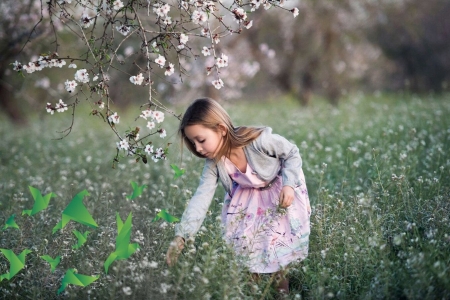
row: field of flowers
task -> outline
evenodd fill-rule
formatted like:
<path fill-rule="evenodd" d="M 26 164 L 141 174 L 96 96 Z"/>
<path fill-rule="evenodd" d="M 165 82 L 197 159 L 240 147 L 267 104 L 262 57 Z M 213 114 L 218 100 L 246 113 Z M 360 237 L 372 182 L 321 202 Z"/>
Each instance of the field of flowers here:
<path fill-rule="evenodd" d="M 209 213 L 195 241 L 188 244 L 175 267 L 169 268 L 165 263 L 165 253 L 173 235 L 173 224 L 153 218 L 162 208 L 179 217 L 196 187 L 203 162 L 181 149 L 175 132 L 176 120 L 165 120 L 167 133 L 164 143 L 172 143 L 169 148 L 169 160 L 145 164 L 124 158 L 115 169 L 111 168 L 115 153 L 113 136 L 100 121 L 87 115 L 76 121 L 73 132 L 63 140 L 53 140 L 69 122 L 60 115 L 36 117 L 29 128 L 18 129 L 2 120 L 0 124 L 0 249 L 10 249 L 16 254 L 30 248 L 23 269 L 11 278 L 0 281 L 0 299 L 272 299 L 271 277 L 263 277 L 260 282 L 253 282 L 248 272 L 236 261 L 222 240 L 219 220 L 223 191 L 219 188 Z M 313 210 L 309 258 L 290 267 L 291 299 L 450 299 L 450 102 L 448 96 L 373 96 L 353 95 L 337 109 L 320 101 L 305 109 L 290 99 L 253 103 L 230 104 L 226 106 L 236 125 L 267 125 L 299 146 Z M 132 213 L 131 243 L 138 243 L 140 248 L 128 258 L 114 261 L 105 274 L 104 262 L 116 247 L 117 226 L 116 212 L 123 221 Z M 53 234 L 52 229 L 61 219 L 62 212 L 74 196 L 84 190 L 90 193 L 82 200 L 99 227 L 94 229 L 73 221 Z M 56 196 L 51 199 L 48 208 L 30 216 L 21 214 L 23 210 L 32 209 L 34 201 L 28 186 L 38 188 L 44 196 L 52 191 Z M 100 277 L 86 287 L 70 284 L 58 295 L 64 276 L 69 268 L 80 274 Z M 133 192 L 130 181 L 147 185 L 140 196 L 132 200 L 126 198 Z M 78 243 L 74 231 L 90 232 L 85 243 L 76 250 L 73 246 Z M 0 252 L 0 276 L 9 272 L 11 263 Z M 61 261 L 53 271 L 42 255 L 61 256 Z M 186 169 L 185 175 L 175 179 L 170 167 L 171 162 Z M 5 225 L 12 214 L 19 229 Z M 183 107 L 175 107 L 174 111 L 183 112 Z M 124 115 L 120 122 L 127 124 Z"/>

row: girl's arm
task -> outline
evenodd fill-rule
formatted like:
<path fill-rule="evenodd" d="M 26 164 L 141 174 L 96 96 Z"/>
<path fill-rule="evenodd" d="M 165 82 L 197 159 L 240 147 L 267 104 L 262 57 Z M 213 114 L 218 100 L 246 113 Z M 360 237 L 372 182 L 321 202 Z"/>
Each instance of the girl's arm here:
<path fill-rule="evenodd" d="M 175 227 L 175 235 L 186 239 L 195 236 L 203 222 L 215 192 L 218 182 L 217 168 L 214 161 L 207 159 L 201 176 L 199 185 L 195 193 L 191 199 L 183 214 L 180 222 Z"/>

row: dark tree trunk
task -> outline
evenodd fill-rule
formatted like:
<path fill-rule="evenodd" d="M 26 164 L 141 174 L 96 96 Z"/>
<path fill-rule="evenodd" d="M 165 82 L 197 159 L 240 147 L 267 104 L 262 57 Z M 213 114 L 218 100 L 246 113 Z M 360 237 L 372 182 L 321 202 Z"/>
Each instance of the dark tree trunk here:
<path fill-rule="evenodd" d="M 23 112 L 20 108 L 17 101 L 15 101 L 12 89 L 12 87 L 8 86 L 3 79 L 3 76 L 0 77 L 0 108 L 5 115 L 10 119 L 10 121 L 17 125 L 27 125 L 27 120 Z M 0 70 L 0 72 L 4 72 L 4 70 Z"/>

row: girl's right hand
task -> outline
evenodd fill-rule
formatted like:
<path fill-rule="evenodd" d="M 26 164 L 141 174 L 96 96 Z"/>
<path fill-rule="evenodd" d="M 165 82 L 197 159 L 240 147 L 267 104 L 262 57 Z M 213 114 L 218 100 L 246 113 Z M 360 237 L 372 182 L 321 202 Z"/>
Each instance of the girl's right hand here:
<path fill-rule="evenodd" d="M 184 238 L 180 236 L 176 236 L 172 242 L 171 242 L 166 255 L 166 261 L 169 266 L 174 266 L 176 263 L 179 255 L 184 247 L 185 242 Z"/>

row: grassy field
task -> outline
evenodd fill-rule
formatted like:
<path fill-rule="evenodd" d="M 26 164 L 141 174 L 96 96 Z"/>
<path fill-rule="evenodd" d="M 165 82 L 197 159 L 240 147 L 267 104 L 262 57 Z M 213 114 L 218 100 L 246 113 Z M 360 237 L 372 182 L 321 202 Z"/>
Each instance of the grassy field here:
<path fill-rule="evenodd" d="M 176 267 L 169 269 L 165 263 L 165 253 L 173 234 L 173 225 L 163 221 L 151 222 L 161 208 L 179 217 L 197 184 L 202 161 L 181 150 L 175 132 L 176 120 L 165 120 L 168 135 L 163 142 L 171 143 L 169 161 L 145 164 L 124 158 L 115 170 L 111 168 L 115 142 L 112 135 L 99 120 L 86 115 L 78 115 L 72 134 L 62 140 L 53 140 L 70 122 L 59 115 L 36 117 L 29 128 L 17 129 L 3 120 L 0 124 L 0 249 L 12 249 L 17 255 L 24 249 L 30 249 L 24 268 L 13 277 L 0 282 L 0 299 L 271 299 L 274 295 L 268 277 L 257 283 L 251 281 L 249 273 L 237 263 L 221 239 L 219 220 L 223 191 L 219 188 L 204 224 L 195 241 L 185 249 Z M 226 106 L 236 125 L 267 125 L 299 146 L 313 210 L 309 257 L 303 262 L 294 264 L 290 270 L 292 299 L 450 299 L 450 96 L 371 96 L 354 95 L 336 109 L 320 101 L 305 109 L 290 99 L 279 99 L 262 103 L 240 103 Z M 114 251 L 117 232 L 116 211 L 123 220 L 132 212 L 131 243 L 139 243 L 140 249 L 127 259 L 114 261 L 106 275 L 103 264 L 110 253 Z M 91 194 L 83 199 L 85 205 L 99 226 L 96 230 L 73 221 L 53 235 L 52 229 L 61 219 L 61 213 L 73 197 L 85 188 Z M 51 192 L 56 194 L 48 208 L 32 216 L 22 215 L 22 210 L 31 209 L 34 201 L 27 186 L 38 188 L 44 194 Z M 57 296 L 64 275 L 69 268 L 75 268 L 80 274 L 101 276 L 88 287 L 70 285 Z M 126 198 L 132 191 L 130 181 L 148 185 L 139 198 L 131 201 Z M 81 232 L 90 231 L 87 241 L 79 250 L 71 248 L 78 241 L 72 232 L 76 229 Z M 61 262 L 52 273 L 49 264 L 41 259 L 42 255 L 61 256 Z M 170 162 L 183 167 L 188 171 L 181 178 L 173 179 Z M 9 262 L 0 253 L 0 275 L 9 272 Z M 11 228 L 1 229 L 13 213 L 19 229 Z M 126 129 L 126 117 L 121 117 L 121 125 Z M 183 108 L 174 108 L 180 114 Z"/>

